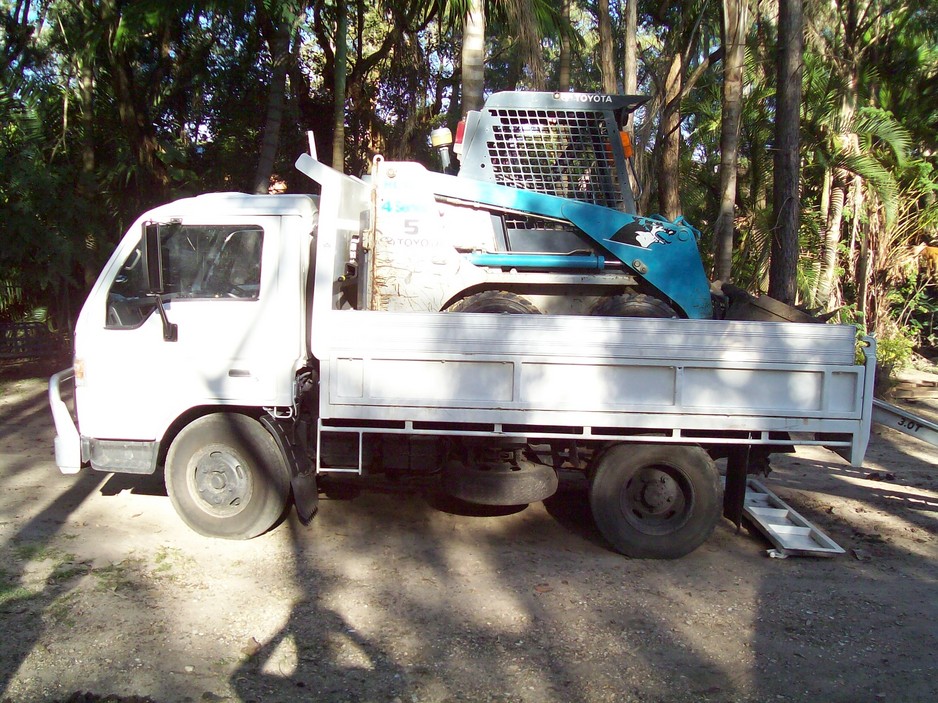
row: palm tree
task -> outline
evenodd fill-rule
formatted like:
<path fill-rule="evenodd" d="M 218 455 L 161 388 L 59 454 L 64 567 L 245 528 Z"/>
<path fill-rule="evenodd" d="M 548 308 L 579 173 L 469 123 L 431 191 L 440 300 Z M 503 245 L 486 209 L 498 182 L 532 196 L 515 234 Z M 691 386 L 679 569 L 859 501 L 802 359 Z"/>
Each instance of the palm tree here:
<path fill-rule="evenodd" d="M 280 134 L 286 97 L 286 87 L 287 69 L 290 53 L 291 26 L 297 15 L 296 9 L 288 2 L 273 3 L 255 2 L 254 5 L 258 24 L 268 46 L 271 63 L 271 75 L 262 142 L 253 184 L 253 193 L 265 194 L 269 191 L 270 181 L 280 142 Z"/>
<path fill-rule="evenodd" d="M 457 17 L 462 18 L 463 28 L 462 69 L 462 113 L 481 108 L 484 102 L 485 29 L 487 15 L 503 19 L 515 29 L 522 58 L 530 73 L 532 86 L 538 91 L 547 87 L 540 41 L 543 33 L 561 28 L 563 24 L 560 13 L 554 3 L 549 0 L 488 0 L 447 0 L 445 14 L 452 20 Z"/>
<path fill-rule="evenodd" d="M 731 278 L 732 250 L 735 222 L 739 142 L 742 111 L 742 99 L 746 41 L 749 23 L 748 0 L 723 0 L 723 46 L 724 50 L 722 116 L 720 152 L 720 211 L 715 227 L 715 256 L 714 279 L 726 281 Z"/>
<path fill-rule="evenodd" d="M 800 215 L 800 116 L 802 92 L 803 17 L 802 0 L 779 0 L 775 148 L 773 190 L 773 217 L 770 272 L 769 277 L 769 295 L 787 304 L 796 303 L 796 285 Z"/>
<path fill-rule="evenodd" d="M 479 110 L 483 106 L 485 43 L 485 0 L 468 0 L 463 24 L 462 67 L 462 97 L 463 115 L 472 110 Z"/>
<path fill-rule="evenodd" d="M 830 173 L 825 172 L 822 202 L 826 212 L 819 279 L 814 302 L 823 307 L 832 307 L 838 303 L 836 274 L 845 207 L 852 200 L 856 212 L 857 199 L 862 197 L 862 175 L 858 171 L 863 161 L 859 146 L 859 138 L 855 129 L 862 73 L 870 50 L 906 23 L 917 8 L 902 0 L 835 0 L 830 7 L 830 14 L 810 26 L 809 38 L 814 48 L 831 68 L 831 88 L 838 96 L 836 108 L 830 115 L 832 130 L 829 141 L 831 151 L 839 157 L 836 163 L 830 162 Z M 885 188 L 886 182 L 883 173 L 878 183 Z"/>
<path fill-rule="evenodd" d="M 612 33 L 612 25 L 609 6 L 609 0 L 598 0 L 596 8 L 597 16 L 597 24 L 599 35 L 600 61 L 600 67 L 602 78 L 602 88 L 604 92 L 612 94 L 617 92 L 617 77 L 614 59 L 614 49 Z"/>

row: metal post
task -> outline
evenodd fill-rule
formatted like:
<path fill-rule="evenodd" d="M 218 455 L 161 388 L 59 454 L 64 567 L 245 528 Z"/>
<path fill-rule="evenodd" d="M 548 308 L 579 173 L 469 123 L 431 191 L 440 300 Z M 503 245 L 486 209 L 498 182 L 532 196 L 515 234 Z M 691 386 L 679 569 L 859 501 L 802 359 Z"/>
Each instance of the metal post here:
<path fill-rule="evenodd" d="M 723 515 L 734 523 L 739 531 L 743 514 L 749 462 L 750 445 L 733 445 L 728 449 Z"/>

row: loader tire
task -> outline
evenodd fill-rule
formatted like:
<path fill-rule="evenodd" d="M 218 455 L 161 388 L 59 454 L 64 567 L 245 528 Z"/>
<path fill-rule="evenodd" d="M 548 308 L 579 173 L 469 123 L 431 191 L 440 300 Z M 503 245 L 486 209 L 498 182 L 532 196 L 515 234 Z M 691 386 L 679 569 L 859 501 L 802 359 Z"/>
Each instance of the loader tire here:
<path fill-rule="evenodd" d="M 605 298 L 596 304 L 590 315 L 600 316 L 617 317 L 658 318 L 675 318 L 679 317 L 672 307 L 660 299 L 644 294 L 629 293 Z"/>
<path fill-rule="evenodd" d="M 450 312 L 477 313 L 524 314 L 540 314 L 539 309 L 524 297 L 505 291 L 490 290 L 475 294 L 460 300 L 446 309 Z"/>

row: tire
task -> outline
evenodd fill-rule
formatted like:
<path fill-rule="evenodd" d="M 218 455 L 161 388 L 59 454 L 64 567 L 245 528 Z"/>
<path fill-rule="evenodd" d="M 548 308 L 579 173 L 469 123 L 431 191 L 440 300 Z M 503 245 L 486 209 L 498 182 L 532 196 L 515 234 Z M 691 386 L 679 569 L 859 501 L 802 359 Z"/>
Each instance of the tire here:
<path fill-rule="evenodd" d="M 469 467 L 458 461 L 450 461 L 444 466 L 443 479 L 443 487 L 446 493 L 468 503 L 493 506 L 507 506 L 524 505 L 542 501 L 554 494 L 558 487 L 558 475 L 552 467 L 537 464 L 525 463 L 518 467 L 494 466 L 484 469 Z"/>
<path fill-rule="evenodd" d="M 629 293 L 605 298 L 595 305 L 590 315 L 598 316 L 651 318 L 675 318 L 679 317 L 673 308 L 660 299 L 644 294 Z"/>
<path fill-rule="evenodd" d="M 711 534 L 722 513 L 722 497 L 718 472 L 710 456 L 700 446 L 654 444 L 638 445 L 621 443 L 613 446 L 599 456 L 592 472 L 590 491 L 590 503 L 595 522 L 601 533 L 617 551 L 630 557 L 670 559 L 686 555 L 701 545 Z"/>
<path fill-rule="evenodd" d="M 540 314 L 538 308 L 525 298 L 509 292 L 491 290 L 475 294 L 459 301 L 447 308 L 448 312 L 479 313 L 526 314 Z"/>
<path fill-rule="evenodd" d="M 199 418 L 182 430 L 172 443 L 166 458 L 165 483 L 170 500 L 177 513 L 190 528 L 205 536 L 232 539 L 249 539 L 263 533 L 276 524 L 285 511 L 290 491 L 290 472 L 272 436 L 256 420 L 244 415 L 228 413 L 209 415 Z"/>

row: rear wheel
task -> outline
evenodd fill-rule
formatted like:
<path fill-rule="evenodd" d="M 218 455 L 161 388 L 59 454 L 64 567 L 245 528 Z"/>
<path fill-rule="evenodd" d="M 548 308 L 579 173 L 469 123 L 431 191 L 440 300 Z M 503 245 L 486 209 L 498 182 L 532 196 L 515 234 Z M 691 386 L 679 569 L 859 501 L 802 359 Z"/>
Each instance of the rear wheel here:
<path fill-rule="evenodd" d="M 721 514 L 721 494 L 718 471 L 709 455 L 699 446 L 655 444 L 637 445 L 624 443 L 613 446 L 598 457 L 593 468 L 590 492 L 591 509 L 598 528 L 616 550 L 628 556 L 644 558 L 675 558 L 686 555 L 702 544 L 712 532 Z"/>
<path fill-rule="evenodd" d="M 256 420 L 244 415 L 228 413 L 208 415 L 196 420 L 182 430 L 173 442 L 167 455 L 165 471 L 165 481 L 168 494 L 176 511 L 188 526 L 202 535 L 232 539 L 248 539 L 263 533 L 275 524 L 285 511 L 290 489 L 290 473 L 273 437 Z"/>
<path fill-rule="evenodd" d="M 541 313 L 537 307 L 523 297 L 509 292 L 491 290 L 472 295 L 457 302 L 446 309 L 450 312 L 479 313 L 537 314 Z"/>
<path fill-rule="evenodd" d="M 598 316 L 623 317 L 656 318 L 677 318 L 678 315 L 671 306 L 659 299 L 645 294 L 628 293 L 605 298 L 595 305 L 590 314 Z"/>

